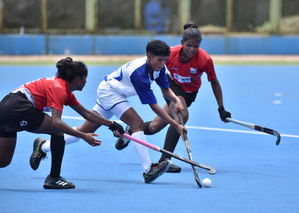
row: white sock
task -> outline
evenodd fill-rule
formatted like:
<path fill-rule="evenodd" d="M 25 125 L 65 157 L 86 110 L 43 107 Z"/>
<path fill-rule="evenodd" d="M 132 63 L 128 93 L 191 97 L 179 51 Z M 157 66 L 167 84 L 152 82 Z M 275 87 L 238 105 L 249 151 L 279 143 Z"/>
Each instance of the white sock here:
<path fill-rule="evenodd" d="M 136 152 L 139 158 L 143 168 L 143 170 L 146 174 L 148 172 L 151 166 L 151 160 L 149 156 L 148 149 L 147 147 L 133 141 L 133 145 Z M 132 134 L 132 137 L 134 137 L 143 141 L 146 141 L 146 136 L 143 131 L 139 131 Z"/>
<path fill-rule="evenodd" d="M 65 145 L 66 145 L 77 142 L 81 139 L 79 137 L 71 136 L 73 135 L 64 134 Z M 51 151 L 50 144 L 50 140 L 47 140 L 44 144 L 43 142 L 41 149 L 42 147 L 43 152 L 47 153 L 47 152 Z M 77 130 L 76 127 L 73 127 L 73 129 Z"/>

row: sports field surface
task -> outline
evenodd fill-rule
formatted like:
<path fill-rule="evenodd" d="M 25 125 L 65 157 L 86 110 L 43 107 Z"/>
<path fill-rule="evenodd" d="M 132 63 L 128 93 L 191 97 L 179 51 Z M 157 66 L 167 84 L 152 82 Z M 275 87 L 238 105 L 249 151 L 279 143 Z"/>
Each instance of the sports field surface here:
<path fill-rule="evenodd" d="M 215 64 L 269 64 L 299 64 L 299 55 L 211 55 L 212 58 Z M 65 57 L 65 55 L 46 55 L 12 56 L 8 56 L 2 55 L 0 58 L 0 65 L 40 65 L 42 64 L 47 65 L 51 65 L 56 63 L 60 59 Z M 71 57 L 75 60 L 80 60 L 91 65 L 109 65 L 114 64 L 121 65 L 127 62 L 139 57 L 143 57 L 145 55 L 75 55 Z"/>
<path fill-rule="evenodd" d="M 218 171 L 215 175 L 211 175 L 205 170 L 196 168 L 200 179 L 209 178 L 213 181 L 210 188 L 199 188 L 195 181 L 191 166 L 174 158 L 173 163 L 181 167 L 182 171 L 178 174 L 166 173 L 151 184 L 145 184 L 142 175 L 142 168 L 132 144 L 122 151 L 115 150 L 115 139 L 108 127 L 102 127 L 96 131 L 103 142 L 100 147 L 92 147 L 82 140 L 77 143 L 66 146 L 61 175 L 76 185 L 76 189 L 66 190 L 45 190 L 42 185 L 50 170 L 51 154 L 41 164 L 38 170 L 33 171 L 28 163 L 32 150 L 33 141 L 38 136 L 49 140 L 49 135 L 38 135 L 26 132 L 18 132 L 18 140 L 13 160 L 8 167 L 0 169 L 0 213 L 29 212 L 64 212 L 80 213 L 85 212 L 166 212 L 226 213 L 237 212 L 274 212 L 283 213 L 298 212 L 299 206 L 299 166 L 299 113 L 298 109 L 299 103 L 299 66 L 296 61 L 279 63 L 272 62 L 254 63 L 215 64 L 215 69 L 223 91 L 225 109 L 232 113 L 232 118 L 277 130 L 281 135 L 280 145 L 275 144 L 276 136 L 267 135 L 233 123 L 223 124 L 218 114 L 216 101 L 206 75 L 202 76 L 203 83 L 196 100 L 189 109 L 191 114 L 187 123 L 188 136 L 194 161 L 212 166 Z M 22 65 L 18 61 L 10 64 L 1 62 L 0 71 L 0 99 L 14 89 L 23 84 L 42 77 L 50 77 L 56 74 L 55 62 L 64 56 L 49 61 L 45 64 L 36 61 L 32 64 Z M 89 64 L 89 62 L 76 56 L 75 60 L 86 61 L 89 71 L 86 85 L 82 92 L 74 92 L 80 103 L 88 109 L 92 109 L 95 103 L 97 86 L 103 80 L 103 76 L 118 68 L 118 63 L 107 65 Z M 137 97 L 129 98 L 131 104 L 146 122 L 156 117 L 148 105 L 142 105 Z M 64 107 L 63 120 L 71 126 L 77 126 L 83 123 L 82 118 L 68 107 Z M 166 132 L 165 129 L 155 135 L 146 137 L 148 142 L 162 148 Z M 174 153 L 188 158 L 184 143 L 181 139 Z M 164 100 L 158 87 L 153 82 L 153 89 L 160 106 L 164 106 Z M 148 149 L 152 160 L 156 163 L 161 153 Z"/>

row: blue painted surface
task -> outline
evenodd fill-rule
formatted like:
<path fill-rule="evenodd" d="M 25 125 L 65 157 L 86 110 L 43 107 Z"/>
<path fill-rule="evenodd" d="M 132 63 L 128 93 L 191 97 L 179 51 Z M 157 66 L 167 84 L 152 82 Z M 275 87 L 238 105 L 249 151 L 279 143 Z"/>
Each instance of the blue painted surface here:
<path fill-rule="evenodd" d="M 86 55 L 94 54 L 109 55 L 143 55 L 145 52 L 145 47 L 150 40 L 156 39 L 160 39 L 172 46 L 180 44 L 181 40 L 181 35 L 51 35 L 47 36 L 43 35 L 30 35 L 6 34 L 4 35 L 0 35 L 0 54 L 7 55 L 29 55 L 52 54 L 57 55 L 63 54 Z M 279 36 L 226 36 L 214 35 L 208 36 L 204 35 L 200 46 L 210 54 L 217 54 L 221 55 L 230 54 L 263 54 L 276 55 L 283 54 L 288 55 L 299 54 L 299 35 Z"/>
<path fill-rule="evenodd" d="M 34 171 L 29 167 L 29 158 L 31 154 L 33 141 L 37 136 L 48 139 L 48 135 L 23 132 L 18 133 L 18 140 L 13 160 L 8 167 L 0 169 L 0 213 L 36 212 L 41 207 L 43 213 L 62 212 L 79 213 L 83 212 L 136 213 L 168 212 L 209 213 L 248 213 L 257 212 L 270 213 L 277 212 L 282 213 L 299 212 L 299 181 L 298 155 L 299 149 L 299 112 L 296 108 L 299 104 L 299 90 L 293 88 L 299 84 L 299 66 L 214 66 L 223 91 L 225 108 L 232 113 L 233 118 L 275 129 L 283 135 L 279 146 L 275 145 L 276 137 L 269 135 L 247 134 L 234 131 L 234 130 L 256 132 L 245 127 L 230 123 L 226 124 L 220 121 L 216 103 L 211 86 L 203 74 L 203 84 L 195 101 L 189 109 L 190 116 L 187 123 L 188 135 L 193 157 L 195 161 L 213 166 L 218 172 L 214 175 L 209 175 L 205 169 L 197 169 L 200 180 L 207 177 L 212 180 L 211 188 L 198 188 L 195 182 L 191 166 L 173 158 L 174 163 L 182 168 L 182 172 L 178 174 L 164 174 L 151 184 L 143 184 L 142 169 L 132 143 L 126 149 L 119 151 L 115 149 L 115 139 L 109 129 L 103 126 L 96 131 L 100 136 L 98 138 L 103 141 L 101 147 L 92 147 L 82 140 L 66 146 L 62 167 L 62 175 L 77 186 L 75 190 L 46 190 L 42 187 L 44 180 L 49 173 L 51 164 L 51 153 L 48 153 L 48 159 L 43 160 L 38 170 Z M 0 66 L 0 100 L 4 97 L 7 93 L 25 83 L 41 77 L 55 76 L 56 70 L 54 66 Z M 96 90 L 103 76 L 114 71 L 117 66 L 89 66 L 89 73 L 87 83 L 82 92 L 76 91 L 75 95 L 82 105 L 91 110 L 95 104 Z M 142 105 L 137 97 L 132 97 L 128 100 L 144 121 L 152 120 L 156 115 L 147 105 Z M 147 141 L 162 148 L 167 128 L 154 135 L 147 136 Z M 188 158 L 184 142 L 180 140 L 174 152 Z M 158 87 L 153 82 L 153 89 L 159 105 L 163 106 L 165 102 Z M 80 116 L 69 107 L 64 107 L 63 116 Z M 82 124 L 84 120 L 63 119 L 68 125 L 77 126 Z M 161 153 L 149 150 L 150 157 L 154 163 L 159 159 Z M 189 127 L 203 127 L 214 128 L 214 130 L 197 129 Z M 275 104 L 274 100 L 280 100 L 282 104 Z M 233 131 L 219 131 L 220 128 Z M 282 74 L 286 69 L 288 74 Z"/>

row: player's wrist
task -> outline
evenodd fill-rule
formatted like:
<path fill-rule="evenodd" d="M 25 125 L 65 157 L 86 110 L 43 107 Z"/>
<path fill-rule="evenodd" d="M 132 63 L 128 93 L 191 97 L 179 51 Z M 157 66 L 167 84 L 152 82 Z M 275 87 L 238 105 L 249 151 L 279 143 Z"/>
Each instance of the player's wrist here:
<path fill-rule="evenodd" d="M 224 111 L 225 111 L 224 106 L 220 106 L 218 109 L 219 114 L 220 113 Z"/>

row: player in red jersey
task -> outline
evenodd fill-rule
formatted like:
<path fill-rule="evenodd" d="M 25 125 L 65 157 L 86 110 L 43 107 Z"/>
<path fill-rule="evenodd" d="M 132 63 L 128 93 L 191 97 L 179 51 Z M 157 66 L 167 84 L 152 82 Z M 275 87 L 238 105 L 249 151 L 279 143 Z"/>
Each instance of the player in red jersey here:
<path fill-rule="evenodd" d="M 65 180 L 60 175 L 61 165 L 64 152 L 65 141 L 64 140 L 64 133 L 80 137 L 90 144 L 102 142 L 94 137 L 99 135 L 92 133 L 86 133 L 75 130 L 62 121 L 61 117 L 64 105 L 68 105 L 86 119 L 92 122 L 108 126 L 114 132 L 115 136 L 119 136 L 124 133 L 122 126 L 112 121 L 105 119 L 99 115 L 84 108 L 77 100 L 72 91 L 80 91 L 85 87 L 88 70 L 85 64 L 79 61 L 74 61 L 68 57 L 57 62 L 56 66 L 58 69 L 56 77 L 39 79 L 28 83 L 16 89 L 1 100 L 0 105 L 0 167 L 6 167 L 11 163 L 16 145 L 17 136 L 17 132 L 25 130 L 34 133 L 45 133 L 51 135 L 52 161 L 51 170 L 45 181 L 44 186 L 45 189 L 66 189 L 75 188 L 74 184 Z M 52 117 L 45 113 L 42 111 L 52 111 Z M 34 144 L 34 149 L 38 149 L 41 143 Z"/>
<path fill-rule="evenodd" d="M 189 22 L 184 25 L 185 30 L 181 41 L 181 45 L 171 47 L 171 53 L 166 62 L 166 65 L 169 71 L 168 76 L 169 86 L 182 102 L 184 109 L 182 115 L 184 123 L 186 123 L 189 117 L 188 107 L 195 101 L 197 94 L 202 82 L 201 77 L 204 72 L 207 74 L 208 79 L 211 83 L 212 89 L 218 104 L 218 109 L 222 121 L 226 123 L 226 118 L 232 115 L 224 109 L 222 91 L 220 84 L 216 76 L 212 59 L 207 53 L 207 52 L 200 48 L 200 44 L 202 39 L 201 34 L 196 23 L 192 22 Z M 173 152 L 176 146 L 180 136 L 175 128 L 169 125 L 163 149 Z M 151 135 L 156 133 L 163 129 L 168 124 L 159 117 L 155 117 L 155 120 L 144 123 L 144 131 L 145 135 Z M 174 104 L 165 99 L 167 103 L 162 108 L 178 122 L 179 122 L 177 114 L 174 111 Z M 181 168 L 172 164 L 167 172 L 180 172 Z M 127 146 L 118 144 L 126 144 L 130 141 L 119 138 L 117 142 L 118 147 L 125 147 Z M 171 158 L 163 153 L 159 161 Z M 130 134 L 130 127 L 126 127 L 126 131 Z"/>

